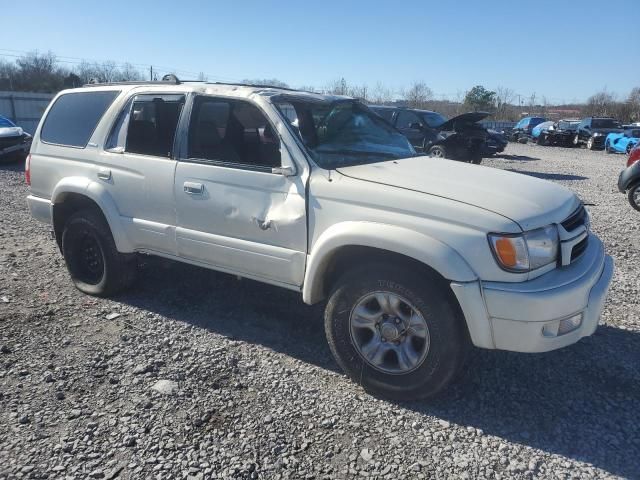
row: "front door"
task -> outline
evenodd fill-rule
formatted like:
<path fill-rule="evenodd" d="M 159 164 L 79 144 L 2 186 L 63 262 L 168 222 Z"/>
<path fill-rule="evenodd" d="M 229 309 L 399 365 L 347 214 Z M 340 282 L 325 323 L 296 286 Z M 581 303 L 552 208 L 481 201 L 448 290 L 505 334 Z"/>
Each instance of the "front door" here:
<path fill-rule="evenodd" d="M 410 142 L 417 150 L 422 151 L 425 144 L 425 128 L 422 121 L 414 112 L 404 110 L 400 110 L 396 118 L 396 126 L 404 136 L 408 138 Z"/>
<path fill-rule="evenodd" d="M 176 236 L 178 256 L 209 265 L 217 269 L 269 282 L 298 287 L 303 283 L 307 241 L 305 195 L 305 181 L 300 174 L 285 176 L 277 168 L 294 165 L 279 136 L 260 108 L 248 101 L 198 95 L 193 101 L 184 153 L 177 166 L 174 189 L 177 220 Z"/>

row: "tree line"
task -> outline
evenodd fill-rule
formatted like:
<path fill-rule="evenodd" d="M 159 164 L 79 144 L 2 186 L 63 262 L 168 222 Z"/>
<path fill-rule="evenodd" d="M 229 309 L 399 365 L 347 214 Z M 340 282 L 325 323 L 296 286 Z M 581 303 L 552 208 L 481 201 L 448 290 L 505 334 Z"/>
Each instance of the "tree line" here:
<path fill-rule="evenodd" d="M 392 89 L 379 82 L 372 86 L 351 84 L 341 77 L 320 88 L 313 86 L 298 86 L 303 90 L 351 96 L 372 104 L 404 106 L 437 111 L 449 117 L 469 111 L 485 111 L 491 113 L 494 120 L 516 121 L 524 115 L 575 117 L 588 116 L 612 116 L 624 122 L 640 122 L 640 87 L 633 88 L 627 97 L 619 99 L 612 93 L 605 90 L 595 93 L 584 104 L 554 105 L 543 96 L 538 98 L 535 93 L 525 99 L 510 88 L 499 86 L 492 91 L 479 84 L 464 92 L 459 92 L 455 98 L 447 100 L 437 99 L 432 89 L 423 81 L 414 82 L 406 88 Z M 55 93 L 63 89 L 77 87 L 85 84 L 124 81 L 137 81 L 148 79 L 150 75 L 157 79 L 152 68 L 150 74 L 129 63 L 119 64 L 113 61 L 101 62 L 82 61 L 70 67 L 64 66 L 52 52 L 43 53 L 33 52 L 18 58 L 14 62 L 0 60 L 0 90 Z M 242 83 L 288 87 L 287 83 L 275 78 L 267 79 L 244 79 Z M 207 76 L 201 73 L 197 79 L 207 81 Z"/>

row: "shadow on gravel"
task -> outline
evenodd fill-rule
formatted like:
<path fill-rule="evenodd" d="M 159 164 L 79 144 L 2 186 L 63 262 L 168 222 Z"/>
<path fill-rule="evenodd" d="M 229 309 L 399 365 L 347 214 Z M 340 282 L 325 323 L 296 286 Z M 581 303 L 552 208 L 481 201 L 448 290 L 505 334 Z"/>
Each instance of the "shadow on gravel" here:
<path fill-rule="evenodd" d="M 0 170 L 5 171 L 24 171 L 25 166 L 23 161 L 17 161 L 19 162 L 13 161 L 7 162 L 3 160 L 0 160 Z"/>
<path fill-rule="evenodd" d="M 524 155 L 499 154 L 498 154 L 493 157 L 508 160 L 529 161 L 537 161 L 541 159 L 537 157 L 532 157 Z"/>
<path fill-rule="evenodd" d="M 485 433 L 545 451 L 589 463 L 612 474 L 635 479 L 640 473 L 640 434 L 638 415 L 640 404 L 640 333 L 602 325 L 593 336 L 583 339 L 577 345 L 544 354 L 524 354 L 496 351 L 476 350 L 469 362 L 471 366 L 461 381 L 436 399 L 428 403 L 424 402 L 402 403 L 404 407 L 458 424 L 482 429 Z"/>
<path fill-rule="evenodd" d="M 562 174 L 542 172 L 525 171 L 521 170 L 511 169 L 505 169 L 509 171 L 522 174 L 531 176 L 542 179 L 549 180 L 575 180 L 575 181 L 588 179 L 588 177 L 581 176 L 577 175 L 567 174 Z"/>
<path fill-rule="evenodd" d="M 574 346 L 544 354 L 523 354 L 475 349 L 469 362 L 470 368 L 460 381 L 439 397 L 428 402 L 403 402 L 399 405 L 423 415 L 433 416 L 458 424 L 482 429 L 486 434 L 592 464 L 615 475 L 635 478 L 640 470 L 640 433 L 638 415 L 640 404 L 640 334 L 602 325 L 594 336 L 582 340 Z M 299 293 L 182 264 L 151 258 L 141 272 L 141 278 L 135 289 L 116 300 L 244 342 L 258 344 L 328 370 L 339 371 L 332 358 L 324 336 L 321 305 L 311 307 L 302 303 Z"/>
<path fill-rule="evenodd" d="M 273 286 L 204 269 L 151 257 L 141 270 L 139 280 L 131 292 L 118 296 L 116 300 L 177 320 L 185 322 L 237 340 L 261 345 L 333 371 L 339 371 L 332 357 L 324 336 L 323 317 L 323 306 L 308 306 L 302 302 L 300 293 Z"/>

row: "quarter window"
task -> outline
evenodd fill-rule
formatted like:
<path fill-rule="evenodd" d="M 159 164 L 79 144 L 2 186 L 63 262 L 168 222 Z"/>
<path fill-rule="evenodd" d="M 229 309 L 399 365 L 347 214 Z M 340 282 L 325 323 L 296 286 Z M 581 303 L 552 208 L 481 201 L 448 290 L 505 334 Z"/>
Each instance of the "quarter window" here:
<path fill-rule="evenodd" d="M 120 91 L 93 91 L 89 92 L 70 93 L 60 96 L 52 106 L 43 124 L 40 135 L 41 140 L 47 143 L 83 148 L 87 145 L 98 123 Z"/>
<path fill-rule="evenodd" d="M 281 165 L 279 138 L 264 115 L 256 106 L 248 102 L 200 96 L 195 99 L 188 134 L 188 159 L 216 163 L 220 162 L 240 167 L 245 166 L 253 169 L 268 170 Z"/>

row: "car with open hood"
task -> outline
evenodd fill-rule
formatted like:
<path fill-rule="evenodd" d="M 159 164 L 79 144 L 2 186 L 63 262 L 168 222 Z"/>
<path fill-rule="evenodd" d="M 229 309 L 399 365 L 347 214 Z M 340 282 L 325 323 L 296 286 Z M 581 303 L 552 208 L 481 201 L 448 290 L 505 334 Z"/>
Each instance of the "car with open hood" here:
<path fill-rule="evenodd" d="M 556 122 L 552 122 L 543 127 L 540 126 L 548 122 L 544 122 L 533 129 L 534 134 L 539 127 L 539 131 L 537 135 L 537 144 L 543 146 L 548 145 L 569 147 L 573 145 L 573 139 L 580 120 L 574 119 L 563 119 Z"/>
<path fill-rule="evenodd" d="M 487 129 L 477 123 L 490 115 L 485 112 L 468 112 L 449 119 L 439 113 L 426 110 L 370 105 L 373 111 L 384 118 L 406 136 L 417 151 L 425 153 L 433 157 L 444 158 L 476 163 L 480 163 L 485 150 L 485 144 L 488 136 Z"/>
<path fill-rule="evenodd" d="M 6 117 L 0 116 L 0 161 L 7 161 L 24 160 L 29 151 L 31 143 L 32 137 L 20 127 L 16 125 Z"/>
<path fill-rule="evenodd" d="M 138 255 L 155 255 L 296 291 L 307 304 L 324 303 L 324 326 L 331 352 L 346 373 L 369 392 L 398 400 L 436 395 L 458 375 L 470 346 L 525 352 L 544 352 L 573 344 L 596 330 L 614 269 L 600 239 L 591 231 L 589 212 L 575 193 L 557 184 L 513 172 L 423 156 L 396 128 L 355 99 L 265 86 L 181 82 L 174 77 L 162 82 L 104 84 L 63 91 L 54 98 L 38 125 L 24 174 L 31 190 L 27 199 L 33 217 L 50 225 L 74 286 L 89 295 L 108 296 L 129 287 L 135 279 Z M 311 310 L 300 322 L 316 321 Z M 294 328 L 282 340 L 296 341 Z M 460 129 L 455 118 L 448 128 Z M 276 313 L 264 312 L 266 322 Z"/>

